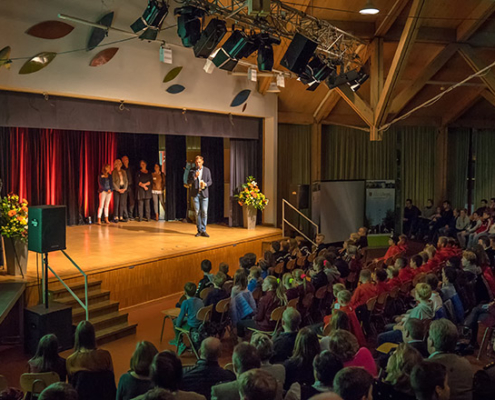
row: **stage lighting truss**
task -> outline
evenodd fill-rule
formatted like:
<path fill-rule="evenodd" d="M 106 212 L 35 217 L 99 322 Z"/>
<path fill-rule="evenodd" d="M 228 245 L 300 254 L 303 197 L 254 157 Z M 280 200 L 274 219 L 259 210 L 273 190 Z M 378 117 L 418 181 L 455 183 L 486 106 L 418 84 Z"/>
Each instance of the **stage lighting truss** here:
<path fill-rule="evenodd" d="M 248 15 L 248 1 L 234 0 L 184 0 L 184 4 L 202 9 L 207 13 L 228 20 L 232 20 L 241 26 L 282 38 L 292 40 L 293 36 L 297 32 L 313 40 L 318 43 L 318 53 L 332 63 L 337 62 L 350 68 L 362 65 L 356 52 L 359 46 L 365 44 L 362 40 L 334 26 L 327 21 L 318 19 L 277 0 L 272 0 L 270 4 L 270 14 L 265 16 Z"/>

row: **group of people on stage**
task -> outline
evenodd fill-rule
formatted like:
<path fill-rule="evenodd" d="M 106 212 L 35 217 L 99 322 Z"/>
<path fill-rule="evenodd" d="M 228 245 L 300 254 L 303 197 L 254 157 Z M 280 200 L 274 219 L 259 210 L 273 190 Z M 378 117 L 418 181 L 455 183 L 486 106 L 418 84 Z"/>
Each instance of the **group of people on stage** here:
<path fill-rule="evenodd" d="M 137 221 L 151 221 L 151 215 L 150 199 L 153 199 L 155 220 L 159 221 L 160 209 L 160 203 L 165 211 L 164 193 L 166 182 L 165 174 L 161 170 L 160 164 L 155 164 L 153 173 L 149 171 L 147 164 L 144 160 L 140 160 L 140 169 L 136 172 L 134 167 L 130 165 L 128 156 L 123 156 L 122 159 L 115 160 L 113 171 L 110 164 L 105 164 L 98 178 L 99 190 L 99 204 L 96 224 L 101 225 L 103 216 L 103 222 L 109 225 L 109 205 L 113 194 L 114 200 L 114 214 L 113 223 L 126 222 L 134 219 L 136 197 L 138 205 L 138 216 Z M 195 167 L 191 168 L 188 175 L 188 183 L 191 188 L 190 194 L 193 199 L 193 203 L 196 216 L 197 230 L 196 236 L 210 237 L 206 231 L 209 193 L 209 188 L 212 184 L 211 170 L 203 166 L 204 161 L 203 157 L 198 155 L 195 159 Z"/>
<path fill-rule="evenodd" d="M 151 217 L 150 201 L 153 197 L 154 212 L 156 221 L 158 221 L 160 212 L 159 205 L 165 210 L 164 192 L 166 183 L 165 174 L 161 171 L 161 167 L 158 163 L 154 165 L 154 173 L 148 170 L 147 163 L 143 160 L 140 161 L 140 169 L 136 172 L 133 166 L 129 165 L 129 158 L 125 156 L 120 159 L 115 160 L 113 171 L 110 164 L 105 164 L 98 178 L 99 190 L 99 204 L 97 218 L 97 224 L 101 225 L 102 216 L 104 216 L 104 223 L 109 224 L 109 206 L 112 196 L 114 197 L 114 215 L 113 222 L 117 223 L 135 219 L 136 197 L 138 204 L 138 221 L 149 221 Z"/>

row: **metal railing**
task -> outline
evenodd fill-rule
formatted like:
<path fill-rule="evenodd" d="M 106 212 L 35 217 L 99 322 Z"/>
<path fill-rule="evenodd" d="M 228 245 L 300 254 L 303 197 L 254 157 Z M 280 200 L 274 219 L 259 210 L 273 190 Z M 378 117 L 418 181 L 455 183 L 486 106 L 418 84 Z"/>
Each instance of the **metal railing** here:
<path fill-rule="evenodd" d="M 307 240 L 311 243 L 316 246 L 316 243 L 301 231 L 288 221 L 285 217 L 285 206 L 287 205 L 294 210 L 301 216 L 314 226 L 316 230 L 316 234 L 319 234 L 319 226 L 295 207 L 286 200 L 282 198 L 282 232 L 284 236 L 285 234 L 285 224 L 286 224 L 290 227 L 296 231 Z"/>
<path fill-rule="evenodd" d="M 43 297 L 46 303 L 48 286 L 47 277 L 48 276 L 46 269 L 52 272 L 52 273 L 62 284 L 67 290 L 76 300 L 85 311 L 86 318 L 84 319 L 89 320 L 88 290 L 88 279 L 87 275 L 71 258 L 64 250 L 60 250 L 64 255 L 76 268 L 84 277 L 85 303 L 81 300 L 56 272 L 50 267 L 47 261 L 47 254 L 45 254 L 45 260 L 42 256 L 42 283 L 43 291 L 46 292 Z"/>

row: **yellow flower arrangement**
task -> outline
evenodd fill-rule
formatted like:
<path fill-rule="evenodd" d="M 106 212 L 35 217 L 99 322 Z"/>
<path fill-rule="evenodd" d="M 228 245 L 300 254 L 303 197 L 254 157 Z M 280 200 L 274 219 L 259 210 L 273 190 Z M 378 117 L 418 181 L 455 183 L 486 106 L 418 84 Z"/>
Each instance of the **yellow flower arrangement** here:
<path fill-rule="evenodd" d="M 264 210 L 269 201 L 265 196 L 260 190 L 254 177 L 253 176 L 249 176 L 246 181 L 238 191 L 238 193 L 234 196 L 237 200 L 240 207 L 245 205 L 250 206 L 260 210 Z"/>
<path fill-rule="evenodd" d="M 24 199 L 21 200 L 18 195 L 10 194 L 0 200 L 0 235 L 10 238 L 17 238 L 24 242 L 27 242 L 28 232 L 28 202 Z"/>

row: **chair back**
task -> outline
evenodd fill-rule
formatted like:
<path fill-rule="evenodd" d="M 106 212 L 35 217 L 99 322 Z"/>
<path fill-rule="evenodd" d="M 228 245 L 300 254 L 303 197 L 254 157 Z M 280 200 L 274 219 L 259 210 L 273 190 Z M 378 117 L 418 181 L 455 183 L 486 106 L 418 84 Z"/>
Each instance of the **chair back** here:
<path fill-rule="evenodd" d="M 330 323 L 328 324 L 324 327 L 322 335 L 323 337 L 328 336 L 331 332 L 332 327 Z"/>
<path fill-rule="evenodd" d="M 393 257 L 389 257 L 389 258 L 385 260 L 385 265 L 387 266 L 391 266 L 393 265 L 395 261 L 394 262 Z"/>
<path fill-rule="evenodd" d="M 213 304 L 211 304 L 211 305 L 203 307 L 199 309 L 196 315 L 196 318 L 204 323 L 210 321 L 212 313 L 213 308 Z"/>
<path fill-rule="evenodd" d="M 370 312 L 372 312 L 374 310 L 377 300 L 377 296 L 370 298 L 366 303 L 367 310 Z"/>
<path fill-rule="evenodd" d="M 252 293 L 252 295 L 255 301 L 258 302 L 261 298 L 263 293 L 262 288 L 261 286 L 257 286 Z"/>
<path fill-rule="evenodd" d="M 315 296 L 316 298 L 320 300 L 324 299 L 327 293 L 327 287 L 326 285 L 321 287 L 316 291 Z"/>
<path fill-rule="evenodd" d="M 227 363 L 224 367 L 224 369 L 229 371 L 234 372 L 234 370 L 233 363 Z"/>
<path fill-rule="evenodd" d="M 400 287 L 400 291 L 401 293 L 406 295 L 411 291 L 412 287 L 412 282 L 410 281 L 406 281 L 408 282 L 404 282 Z"/>
<path fill-rule="evenodd" d="M 307 260 L 309 263 L 313 263 L 314 259 L 316 258 L 316 254 L 314 252 L 312 253 L 308 256 Z"/>
<path fill-rule="evenodd" d="M 287 308 L 291 307 L 293 308 L 297 308 L 297 305 L 299 301 L 299 298 L 295 298 L 288 301 L 287 306 Z"/>
<path fill-rule="evenodd" d="M 388 297 L 389 297 L 389 293 L 387 292 L 382 292 L 377 298 L 377 304 L 379 305 L 383 305 L 385 304 Z"/>
<path fill-rule="evenodd" d="M 303 305 L 304 309 L 308 309 L 311 308 L 312 305 L 314 300 L 314 294 L 312 293 L 306 293 L 302 301 L 302 307 Z"/>
<path fill-rule="evenodd" d="M 116 389 L 114 373 L 111 371 L 106 370 L 104 371 L 80 371 L 75 374 L 71 381 L 71 384 L 78 393 L 78 400 L 114 400 L 116 397 Z"/>
<path fill-rule="evenodd" d="M 400 288 L 397 286 L 395 287 L 390 291 L 389 296 L 390 299 L 396 299 L 398 295 Z"/>
<path fill-rule="evenodd" d="M 302 268 L 303 266 L 304 268 L 307 257 L 306 256 L 302 256 L 297 258 L 297 263 L 296 261 L 297 266 Z"/>
<path fill-rule="evenodd" d="M 226 282 L 225 282 L 222 287 L 230 296 L 231 292 L 233 285 L 233 281 L 231 280 Z"/>
<path fill-rule="evenodd" d="M 183 301 L 185 301 L 187 298 L 185 294 L 183 294 L 180 298 L 178 302 L 179 306 L 180 307 Z"/>
<path fill-rule="evenodd" d="M 286 307 L 287 306 L 280 306 L 282 307 L 278 307 L 272 311 L 271 316 L 271 320 L 276 322 L 275 328 L 273 332 L 274 335 L 277 332 L 280 322 L 282 319 L 283 312 L 285 311 Z"/>
<path fill-rule="evenodd" d="M 274 273 L 278 275 L 281 275 L 283 273 L 284 269 L 284 262 L 279 262 L 281 263 L 276 264 L 274 268 Z"/>
<path fill-rule="evenodd" d="M 221 300 L 217 303 L 215 307 L 215 311 L 220 314 L 224 314 L 224 313 L 228 312 L 231 300 L 230 297 L 222 300 Z"/>
<path fill-rule="evenodd" d="M 28 392 L 36 396 L 40 394 L 40 392 L 53 383 L 60 382 L 60 378 L 58 374 L 54 372 L 47 372 L 43 373 L 26 373 L 21 375 L 20 380 L 20 385 L 23 392 L 28 393 Z"/>
<path fill-rule="evenodd" d="M 377 269 L 378 265 L 378 261 L 372 261 L 366 268 L 370 270 L 370 272 L 374 272 Z"/>
<path fill-rule="evenodd" d="M 419 282 L 423 281 L 424 283 L 427 274 L 423 272 L 420 272 L 414 277 L 412 283 L 414 288 Z"/>
<path fill-rule="evenodd" d="M 380 259 L 377 263 L 377 267 L 375 268 L 379 269 L 383 268 L 383 267 L 385 263 L 386 262 L 382 259 Z"/>
<path fill-rule="evenodd" d="M 392 257 L 394 264 L 396 260 L 400 258 L 405 256 L 406 252 L 405 251 L 401 251 L 401 252 L 397 254 Z"/>
<path fill-rule="evenodd" d="M 295 268 L 296 264 L 296 260 L 294 259 L 293 259 L 289 261 L 286 266 L 287 271 L 291 271 Z"/>
<path fill-rule="evenodd" d="M 209 293 L 213 290 L 213 286 L 211 286 L 204 288 L 200 293 L 200 298 L 203 300 L 205 300 Z"/>

